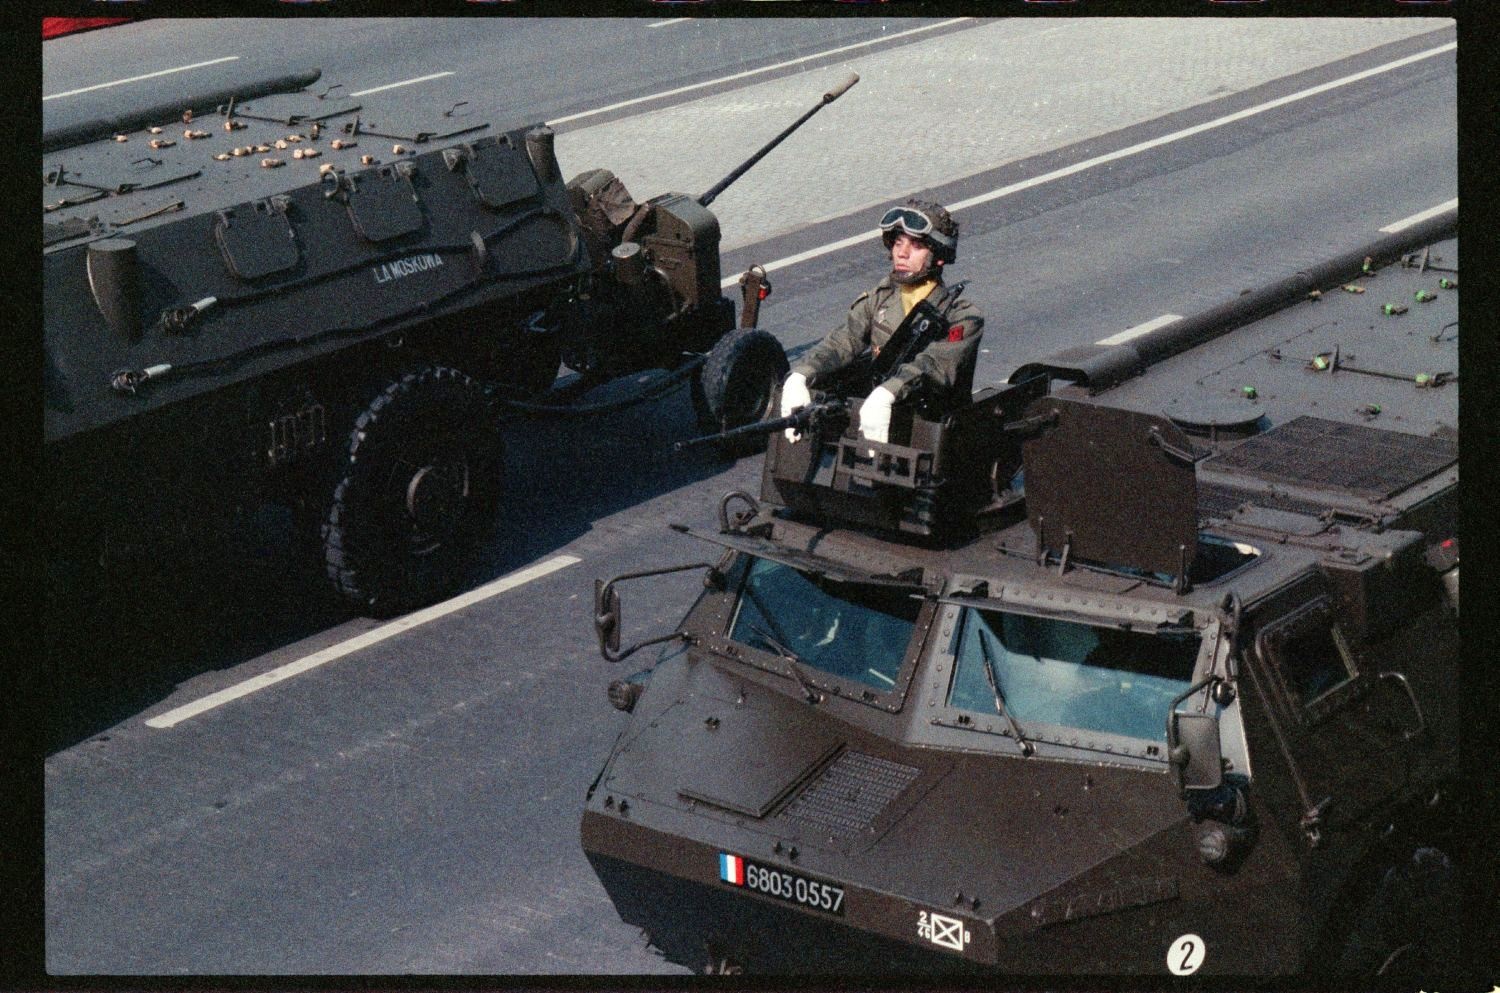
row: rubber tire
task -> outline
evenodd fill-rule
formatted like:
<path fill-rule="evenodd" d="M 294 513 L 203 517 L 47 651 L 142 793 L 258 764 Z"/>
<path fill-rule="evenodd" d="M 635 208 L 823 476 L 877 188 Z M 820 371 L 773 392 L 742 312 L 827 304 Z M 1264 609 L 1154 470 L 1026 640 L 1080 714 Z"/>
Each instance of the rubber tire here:
<path fill-rule="evenodd" d="M 437 600 L 455 590 L 475 550 L 493 522 L 500 501 L 503 445 L 496 420 L 479 385 L 454 369 L 433 366 L 405 374 L 385 388 L 355 420 L 341 474 L 324 517 L 321 531 L 325 571 L 336 592 L 357 609 L 375 616 L 392 616 Z M 407 490 L 420 467 L 444 464 L 462 478 L 452 513 L 443 515 L 436 533 L 420 525 L 407 509 Z"/>
<path fill-rule="evenodd" d="M 714 433 L 719 430 L 709 406 L 702 382 L 702 370 L 701 368 L 690 378 L 690 399 L 697 428 L 699 434 L 707 434 Z"/>
<path fill-rule="evenodd" d="M 708 355 L 695 381 L 695 408 L 700 408 L 700 422 L 706 416 L 708 430 L 723 431 L 779 416 L 780 387 L 789 372 L 789 363 L 780 342 L 767 331 L 752 328 L 732 330 L 720 338 Z M 715 444 L 722 454 L 734 458 L 764 450 L 766 435 L 755 435 Z"/>

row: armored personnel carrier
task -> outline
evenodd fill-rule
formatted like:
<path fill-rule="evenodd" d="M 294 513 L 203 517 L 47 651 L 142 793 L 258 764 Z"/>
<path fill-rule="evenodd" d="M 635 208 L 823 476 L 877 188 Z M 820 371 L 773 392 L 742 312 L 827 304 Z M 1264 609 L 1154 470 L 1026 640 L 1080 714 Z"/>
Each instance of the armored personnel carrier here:
<path fill-rule="evenodd" d="M 587 794 L 580 832 L 585 853 L 624 921 L 638 925 L 668 959 L 700 971 L 887 973 L 984 970 L 1013 974 L 1441 974 L 1455 956 L 1458 791 L 1457 244 L 1453 213 L 1221 307 L 1120 344 L 1078 348 L 1026 366 L 940 422 L 909 413 L 883 445 L 858 438 L 851 404 L 832 397 L 794 414 L 802 439 L 771 435 L 759 494 L 726 494 L 715 531 L 678 527 L 713 549 L 701 593 L 676 630 L 621 649 L 619 585 L 659 569 L 597 583 L 595 617 L 603 655 L 613 661 L 658 644 L 653 666 L 610 685 L 610 702 L 632 715 Z"/>
<path fill-rule="evenodd" d="M 338 591 L 362 610 L 389 615 L 442 595 L 458 580 L 461 564 L 502 504 L 503 417 L 552 412 L 609 378 L 648 369 L 668 369 L 667 386 L 689 375 L 701 423 L 715 430 L 764 418 L 787 361 L 774 337 L 753 327 L 765 280 L 747 273 L 741 327 L 720 288 L 719 224 L 707 205 L 736 177 L 856 80 L 848 79 L 716 187 L 698 198 L 672 192 L 638 204 L 610 172 L 598 168 L 564 184 L 545 125 L 500 129 L 465 116 L 462 104 L 417 119 L 343 96 L 337 86 L 314 92 L 315 71 L 48 133 L 43 160 L 46 519 L 54 590 L 74 586 L 78 564 L 129 565 L 220 532 L 229 518 L 270 501 L 294 507 Z M 550 394 L 561 361 L 580 374 Z"/>

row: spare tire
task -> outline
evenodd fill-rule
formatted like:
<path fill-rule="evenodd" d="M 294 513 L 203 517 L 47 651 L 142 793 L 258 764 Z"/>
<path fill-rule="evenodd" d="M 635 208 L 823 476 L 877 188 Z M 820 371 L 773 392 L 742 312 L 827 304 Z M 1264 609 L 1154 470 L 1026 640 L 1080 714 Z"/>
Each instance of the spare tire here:
<path fill-rule="evenodd" d="M 714 345 L 694 382 L 695 404 L 706 431 L 720 432 L 779 416 L 780 387 L 789 371 L 789 363 L 781 343 L 766 330 L 751 328 L 730 330 Z M 718 443 L 717 447 L 727 456 L 735 458 L 764 449 L 767 436 L 755 435 Z"/>

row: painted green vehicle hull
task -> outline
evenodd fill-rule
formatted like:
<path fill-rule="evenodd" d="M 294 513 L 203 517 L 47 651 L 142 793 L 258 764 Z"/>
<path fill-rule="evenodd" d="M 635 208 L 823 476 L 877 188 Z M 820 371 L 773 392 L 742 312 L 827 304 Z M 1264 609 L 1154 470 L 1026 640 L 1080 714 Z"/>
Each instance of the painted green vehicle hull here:
<path fill-rule="evenodd" d="M 1369 245 L 1264 293 L 1121 346 L 1082 348 L 1029 365 L 941 422 L 899 418 L 888 445 L 863 441 L 849 418 L 826 418 L 797 443 L 772 435 L 758 492 L 726 495 L 716 532 L 678 528 L 721 549 L 693 605 L 651 668 L 611 687 L 611 702 L 632 715 L 584 802 L 582 846 L 619 911 L 671 959 L 697 970 L 878 975 L 979 970 L 1013 975 L 1445 975 L 1460 956 L 1457 902 L 1465 872 L 1485 864 L 1461 836 L 1469 796 L 1459 775 L 1457 378 L 1398 379 L 1388 370 L 1457 360 L 1452 340 L 1391 334 L 1353 293 L 1320 304 L 1318 327 L 1290 339 L 1264 316 L 1305 302 L 1313 281 L 1357 279 L 1367 257 L 1385 292 L 1409 296 L 1457 261 L 1452 215 L 1399 239 Z M 598 583 L 594 615 L 606 659 L 623 659 L 618 583 Z M 1424 320 L 1457 323 L 1452 293 L 1425 305 Z"/>

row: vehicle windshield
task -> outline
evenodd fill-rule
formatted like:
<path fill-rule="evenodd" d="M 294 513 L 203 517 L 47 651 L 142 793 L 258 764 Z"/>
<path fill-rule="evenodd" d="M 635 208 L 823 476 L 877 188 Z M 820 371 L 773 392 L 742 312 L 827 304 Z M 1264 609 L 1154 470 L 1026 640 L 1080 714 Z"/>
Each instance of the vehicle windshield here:
<path fill-rule="evenodd" d="M 1159 741 L 1165 740 L 1165 722 L 1172 699 L 1188 689 L 1202 638 L 1193 630 L 1142 633 L 1061 620 L 964 607 L 954 678 L 949 697 L 950 706 L 985 713 L 996 713 L 996 687 L 1010 716 L 1029 732 L 1032 725 L 1048 724 Z M 984 671 L 987 664 L 992 667 L 995 688 Z"/>
<path fill-rule="evenodd" d="M 742 593 L 729 637 L 742 644 L 784 657 L 790 654 L 801 668 L 819 670 L 842 679 L 852 679 L 883 691 L 892 690 L 923 602 L 906 589 L 838 581 L 764 559 L 752 558 L 743 582 Z"/>

